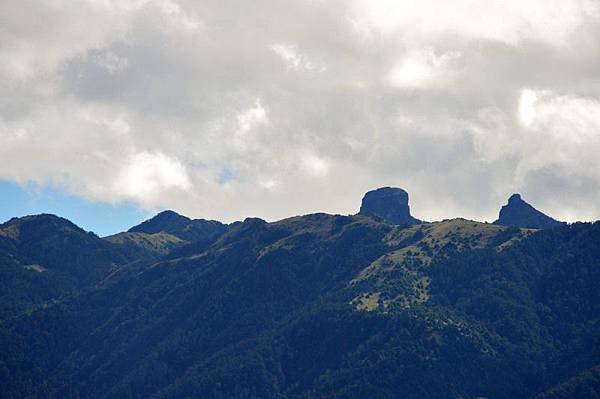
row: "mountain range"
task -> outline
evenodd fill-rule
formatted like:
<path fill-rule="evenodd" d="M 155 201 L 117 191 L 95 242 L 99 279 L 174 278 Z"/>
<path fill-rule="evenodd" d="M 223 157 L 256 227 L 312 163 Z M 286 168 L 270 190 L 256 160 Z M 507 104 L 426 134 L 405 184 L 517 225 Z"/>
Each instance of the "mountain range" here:
<path fill-rule="evenodd" d="M 0 227 L 0 398 L 592 398 L 600 396 L 600 222 L 567 224 L 548 217 L 525 202 L 518 194 L 512 195 L 493 224 L 458 218 L 431 223 L 411 216 L 408 195 L 403 189 L 386 187 L 365 193 L 358 215 L 308 214 L 271 223 L 253 217 L 228 225 L 215 221 L 188 218 L 168 210 L 122 233 L 102 238 L 52 214 L 13 218 Z"/>

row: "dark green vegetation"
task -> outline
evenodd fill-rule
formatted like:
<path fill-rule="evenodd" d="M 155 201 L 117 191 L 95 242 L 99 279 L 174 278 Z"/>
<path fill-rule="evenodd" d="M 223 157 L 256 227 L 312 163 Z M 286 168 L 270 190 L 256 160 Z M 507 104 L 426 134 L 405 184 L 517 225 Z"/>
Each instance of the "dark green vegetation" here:
<path fill-rule="evenodd" d="M 226 225 L 216 221 L 200 219 L 190 219 L 171 211 L 164 211 L 137 226 L 132 227 L 129 231 L 106 237 L 106 241 L 120 247 L 121 252 L 125 252 L 132 260 L 157 260 L 164 256 L 169 254 L 177 249 L 185 251 L 191 247 L 196 247 L 200 244 L 211 243 L 228 229 Z"/>
<path fill-rule="evenodd" d="M 134 232 L 143 244 L 132 246 L 96 237 L 59 218 L 43 216 L 14 220 L 0 227 L 0 269 L 2 273 L 2 299 L 13 304 L 3 307 L 0 328 L 0 398 L 409 398 L 592 398 L 598 396 L 600 357 L 600 224 L 581 223 L 541 231 L 487 224 L 460 219 L 402 227 L 369 215 L 343 216 L 315 214 L 270 223 L 251 218 L 211 236 L 196 239 L 154 229 Z M 187 242 L 173 246 L 165 234 Z"/>
<path fill-rule="evenodd" d="M 201 219 L 191 219 L 168 210 L 160 213 L 151 219 L 129 229 L 128 233 L 144 233 L 149 234 L 164 233 L 169 234 L 183 240 L 192 241 L 196 241 L 222 234 L 226 230 L 227 226 L 217 221 Z"/>
<path fill-rule="evenodd" d="M 117 267 L 128 260 L 124 253 L 115 249 L 110 243 L 104 241 L 94 234 L 86 232 L 67 220 L 53 215 L 43 215 L 14 218 L 0 226 L 0 320 L 33 310 L 38 306 L 47 306 L 60 297 L 72 291 L 95 284 Z"/>

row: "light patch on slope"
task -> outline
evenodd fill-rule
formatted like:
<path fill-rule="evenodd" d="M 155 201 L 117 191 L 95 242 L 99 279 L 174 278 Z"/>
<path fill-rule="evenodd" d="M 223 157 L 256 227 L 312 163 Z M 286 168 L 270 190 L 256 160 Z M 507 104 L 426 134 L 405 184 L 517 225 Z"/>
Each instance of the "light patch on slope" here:
<path fill-rule="evenodd" d="M 385 236 L 384 241 L 391 250 L 378 258 L 363 269 L 350 281 L 349 286 L 358 293 L 351 302 L 358 310 L 376 311 L 381 303 L 384 313 L 392 307 L 408 308 L 428 301 L 431 280 L 426 271 L 435 256 L 446 251 L 446 246 L 451 245 L 458 251 L 463 251 L 487 247 L 493 244 L 496 236 L 507 227 L 466 220 L 458 218 L 441 222 L 421 224 L 405 228 L 396 227 Z M 528 235 L 533 230 L 521 229 L 512 238 L 503 243 L 495 244 L 498 251 L 502 250 Z"/>
<path fill-rule="evenodd" d="M 41 273 L 45 272 L 47 269 L 46 269 L 42 266 L 38 264 L 33 264 L 29 265 L 25 265 L 22 267 L 26 270 L 35 271 L 33 272 Z"/>

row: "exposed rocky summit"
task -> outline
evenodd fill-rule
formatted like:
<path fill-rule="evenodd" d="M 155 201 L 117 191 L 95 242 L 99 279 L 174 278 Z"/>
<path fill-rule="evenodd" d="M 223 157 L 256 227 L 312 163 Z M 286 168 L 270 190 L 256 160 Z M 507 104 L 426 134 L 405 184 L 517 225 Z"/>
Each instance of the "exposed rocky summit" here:
<path fill-rule="evenodd" d="M 359 213 L 364 214 L 368 214 L 377 216 L 399 225 L 410 225 L 422 223 L 421 221 L 411 216 L 408 203 L 409 199 L 408 193 L 404 190 L 400 188 L 388 187 L 383 187 L 368 192 L 364 195 Z"/>
<path fill-rule="evenodd" d="M 507 204 L 502 207 L 499 214 L 499 218 L 493 223 L 499 225 L 512 226 L 526 228 L 539 228 L 541 229 L 557 227 L 565 224 L 565 222 L 558 221 L 550 217 L 539 211 L 521 198 L 520 194 L 513 194 L 509 199 Z"/>

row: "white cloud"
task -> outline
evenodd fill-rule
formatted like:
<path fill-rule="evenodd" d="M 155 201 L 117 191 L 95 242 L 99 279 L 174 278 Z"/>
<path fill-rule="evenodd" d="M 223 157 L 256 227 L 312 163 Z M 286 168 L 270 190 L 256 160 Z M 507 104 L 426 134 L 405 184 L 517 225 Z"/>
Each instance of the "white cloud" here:
<path fill-rule="evenodd" d="M 246 110 L 242 112 L 237 116 L 239 127 L 239 131 L 241 134 L 245 134 L 256 126 L 263 124 L 267 124 L 268 122 L 267 114 L 265 109 L 261 104 L 260 100 L 256 100 L 255 106 Z"/>
<path fill-rule="evenodd" d="M 314 154 L 306 154 L 301 157 L 300 164 L 302 170 L 310 176 L 319 177 L 323 177 L 327 175 L 329 171 L 329 165 L 327 161 L 318 156 Z"/>
<path fill-rule="evenodd" d="M 600 172 L 594 167 L 600 148 L 600 99 L 557 94 L 547 90 L 538 91 L 529 89 L 523 89 L 519 98 L 518 124 L 511 123 L 511 115 L 499 109 L 490 109 L 480 113 L 479 121 L 469 127 L 477 144 L 477 148 L 482 158 L 489 162 L 510 158 L 515 159 L 514 187 L 527 191 L 527 186 L 533 176 L 544 175 L 551 171 L 555 179 L 570 179 L 576 184 L 577 180 L 582 180 L 592 186 L 585 189 L 594 191 L 600 181 Z M 558 215 L 572 221 L 574 213 L 573 204 L 557 205 L 554 197 L 554 212 Z M 588 209 L 587 214 L 588 218 L 595 213 Z M 591 204 L 584 204 L 582 208 L 589 208 Z M 554 189 L 546 186 L 550 192 Z"/>
<path fill-rule="evenodd" d="M 274 179 L 266 178 L 268 179 L 261 180 L 260 183 L 261 186 L 268 190 L 272 190 L 276 188 L 277 183 Z"/>
<path fill-rule="evenodd" d="M 545 91 L 533 94 L 537 100 L 532 104 L 533 116 L 529 127 L 538 131 L 543 132 L 564 143 L 571 143 L 584 146 L 600 143 L 600 98 L 588 98 L 570 95 L 558 95 Z"/>
<path fill-rule="evenodd" d="M 433 0 L 408 0 L 404 1 L 386 0 L 377 1 L 357 0 L 354 4 L 351 20 L 358 31 L 372 35 L 376 33 L 383 35 L 401 35 L 407 37 L 425 39 L 454 35 L 469 39 L 480 40 L 491 40 L 513 45 L 517 45 L 528 40 L 538 41 L 553 45 L 564 45 L 569 37 L 584 21 L 586 17 L 597 15 L 597 8 L 589 1 L 537 0 L 520 1 L 506 0 L 487 2 L 472 0 L 439 1 Z"/>
<path fill-rule="evenodd" d="M 430 86 L 443 86 L 450 83 L 454 80 L 455 71 L 452 70 L 452 64 L 462 55 L 456 51 L 444 53 L 438 56 L 432 48 L 428 48 L 423 50 L 410 52 L 404 56 L 396 66 L 391 71 L 388 76 L 388 80 L 392 86 L 399 88 L 424 88 Z"/>
<path fill-rule="evenodd" d="M 66 61 L 85 54 L 91 50 L 104 48 L 115 41 L 124 39 L 127 33 L 130 15 L 139 5 L 132 2 L 127 6 L 112 1 L 84 1 L 71 3 L 67 6 L 60 1 L 42 1 L 24 0 L 19 2 L 5 1 L 0 3 L 0 18 L 3 26 L 0 30 L 4 39 L 0 41 L 0 77 L 7 79 L 31 79 L 38 75 L 52 72 L 58 68 Z"/>
<path fill-rule="evenodd" d="M 268 125 L 269 121 L 266 110 L 262 105 L 259 99 L 257 99 L 254 106 L 243 111 L 237 114 L 237 129 L 234 134 L 233 143 L 236 148 L 242 151 L 246 151 L 250 149 L 256 150 L 261 144 L 260 137 L 252 134 L 255 129 Z"/>
<path fill-rule="evenodd" d="M 127 58 L 119 56 L 110 51 L 108 51 L 99 53 L 95 58 L 98 65 L 105 69 L 110 73 L 116 73 L 122 71 L 128 67 L 128 62 Z"/>
<path fill-rule="evenodd" d="M 508 1 L 481 2 L 473 0 L 289 1 L 259 0 L 254 3 L 180 0 L 86 0 L 78 2 L 9 0 L 0 4 L 0 179 L 48 184 L 96 201 L 133 201 L 146 208 L 168 207 L 193 216 L 231 221 L 253 215 L 271 219 L 317 211 L 348 213 L 357 211 L 363 192 L 379 185 L 400 185 L 411 193 L 411 208 L 422 219 L 462 216 L 491 220 L 510 192 L 521 189 L 541 207 L 569 217 L 600 217 L 600 204 L 600 173 L 597 167 L 600 85 L 600 16 L 597 0 Z"/>
<path fill-rule="evenodd" d="M 181 162 L 176 159 L 160 153 L 155 153 L 141 152 L 131 156 L 119 174 L 114 184 L 114 189 L 123 199 L 136 201 L 147 206 L 152 206 L 156 198 L 163 190 L 176 190 L 185 191 L 192 187 L 185 168 Z"/>
<path fill-rule="evenodd" d="M 312 71 L 324 72 L 327 68 L 323 65 L 317 65 L 315 62 L 308 60 L 306 56 L 300 53 L 295 45 L 289 44 L 277 43 L 270 46 L 271 50 L 282 59 L 288 69 L 297 71 L 302 69 Z"/>
<path fill-rule="evenodd" d="M 600 18 L 600 2 L 597 0 L 584 0 L 583 5 L 585 13 L 591 17 L 596 18 Z"/>
<path fill-rule="evenodd" d="M 533 122 L 536 116 L 536 108 L 535 106 L 538 99 L 537 95 L 534 91 L 527 89 L 523 89 L 519 101 L 519 118 L 522 124 L 526 127 L 530 126 Z"/>
<path fill-rule="evenodd" d="M 169 18 L 174 27 L 184 31 L 193 32 L 203 28 L 202 23 L 197 19 L 185 13 L 179 3 L 171 0 L 161 0 L 156 2 L 159 9 Z"/>

